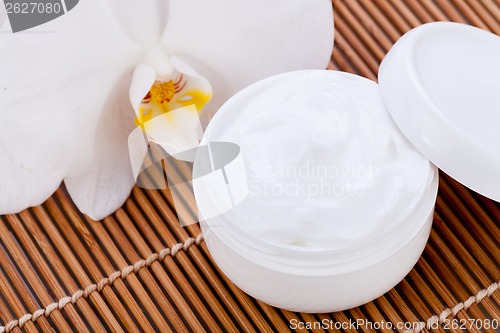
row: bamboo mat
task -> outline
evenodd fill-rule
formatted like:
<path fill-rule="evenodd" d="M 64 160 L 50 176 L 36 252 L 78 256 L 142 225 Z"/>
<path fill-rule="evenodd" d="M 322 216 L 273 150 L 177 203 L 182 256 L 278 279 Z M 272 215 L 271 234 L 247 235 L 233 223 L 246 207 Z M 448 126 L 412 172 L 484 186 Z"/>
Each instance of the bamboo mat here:
<path fill-rule="evenodd" d="M 0 332 L 182 332 L 186 331 L 239 332 L 288 332 L 291 322 L 316 323 L 325 319 L 340 323 L 348 323 L 362 319 L 372 323 L 427 322 L 432 323 L 454 318 L 461 323 L 474 319 L 483 324 L 465 328 L 445 330 L 441 323 L 434 332 L 499 332 L 492 328 L 484 328 L 486 322 L 500 321 L 500 292 L 497 287 L 500 277 L 500 205 L 472 192 L 441 173 L 440 187 L 431 237 L 422 257 L 410 274 L 391 291 L 369 304 L 344 312 L 313 315 L 289 312 L 268 306 L 246 295 L 228 281 L 213 262 L 199 234 L 199 226 L 179 227 L 169 192 L 134 189 L 130 198 L 117 213 L 101 222 L 91 221 L 77 212 L 63 187 L 43 205 L 24 211 L 20 214 L 0 217 Z M 441 20 L 463 22 L 500 34 L 500 8 L 497 0 L 415 0 L 387 0 L 334 1 L 336 34 L 330 68 L 356 73 L 375 80 L 379 63 L 393 43 L 405 32 L 422 23 Z M 375 330 L 376 326 L 363 325 L 337 330 L 344 332 L 397 332 L 396 328 Z M 320 327 L 310 331 L 323 332 Z"/>

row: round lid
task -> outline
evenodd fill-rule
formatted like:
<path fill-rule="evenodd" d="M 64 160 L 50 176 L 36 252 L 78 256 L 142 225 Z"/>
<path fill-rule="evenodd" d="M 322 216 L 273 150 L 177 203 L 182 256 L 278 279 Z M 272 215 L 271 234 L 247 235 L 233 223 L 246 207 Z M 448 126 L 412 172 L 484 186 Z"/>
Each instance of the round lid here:
<path fill-rule="evenodd" d="M 422 154 L 442 170 L 461 183 L 477 192 L 494 200 L 500 201 L 500 37 L 486 31 L 466 25 L 448 22 L 426 24 L 412 30 L 403 36 L 392 48 L 382 62 L 379 72 L 379 82 L 385 103 L 394 120 L 405 135 Z"/>

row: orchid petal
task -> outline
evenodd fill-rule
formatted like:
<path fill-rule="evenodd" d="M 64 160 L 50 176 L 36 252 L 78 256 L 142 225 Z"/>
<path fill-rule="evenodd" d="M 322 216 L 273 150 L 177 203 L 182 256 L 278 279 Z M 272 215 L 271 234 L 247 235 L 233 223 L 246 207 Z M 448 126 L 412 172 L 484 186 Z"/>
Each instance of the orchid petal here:
<path fill-rule="evenodd" d="M 124 36 L 112 23 L 112 17 L 106 4 L 99 0 L 86 0 L 64 15 L 52 21 L 21 33 L 0 35 L 0 53 L 2 60 L 0 64 L 0 214 L 13 213 L 41 203 L 57 188 L 64 177 L 74 176 L 82 172 L 88 167 L 94 145 L 96 125 L 109 93 L 123 74 L 128 71 L 142 51 Z M 88 24 L 91 17 L 93 24 Z"/>
<path fill-rule="evenodd" d="M 156 78 L 156 74 L 155 70 L 151 67 L 146 65 L 138 65 L 134 71 L 133 74 L 129 90 L 129 99 L 137 118 L 140 118 L 139 108 L 143 99 L 146 95 L 154 83 Z"/>
<path fill-rule="evenodd" d="M 150 45 L 158 41 L 166 25 L 168 18 L 168 9 L 169 1 L 165 0 L 149 0 L 145 1 L 131 0 L 108 0 L 109 5 L 114 15 L 116 21 L 127 35 L 133 40 L 142 45 Z"/>
<path fill-rule="evenodd" d="M 65 183 L 69 193 L 80 211 L 95 220 L 99 220 L 115 212 L 127 199 L 134 185 L 134 180 L 129 157 L 127 139 L 130 133 L 134 128 L 134 113 L 128 99 L 128 88 L 131 80 L 130 75 L 126 78 L 121 78 L 108 99 L 98 123 L 94 148 L 94 154 L 91 166 L 83 175 L 65 179 Z"/>
<path fill-rule="evenodd" d="M 137 180 L 142 172 L 156 162 L 152 159 L 145 159 L 150 151 L 150 144 L 145 133 L 144 134 L 144 129 L 140 127 L 136 127 L 128 136 L 128 140 L 129 154 L 131 167 L 135 181 L 140 187 L 141 183 Z M 162 173 L 162 179 L 163 177 L 163 171 Z"/>
<path fill-rule="evenodd" d="M 224 0 L 205 1 L 199 0 L 183 0 L 170 2 L 170 17 L 162 39 L 169 51 L 191 65 L 199 73 L 209 81 L 214 89 L 214 98 L 207 111 L 213 112 L 229 97 L 246 86 L 265 77 L 287 71 L 302 69 L 325 68 L 329 61 L 333 44 L 333 18 L 331 0 L 295 0 L 291 1 L 263 0 L 246 1 Z"/>

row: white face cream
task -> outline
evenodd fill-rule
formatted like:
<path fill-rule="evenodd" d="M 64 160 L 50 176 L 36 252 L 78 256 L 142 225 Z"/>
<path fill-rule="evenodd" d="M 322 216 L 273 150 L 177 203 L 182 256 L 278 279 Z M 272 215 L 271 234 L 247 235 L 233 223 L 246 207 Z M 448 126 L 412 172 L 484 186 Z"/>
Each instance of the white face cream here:
<path fill-rule="evenodd" d="M 245 173 L 228 166 L 223 175 L 213 176 L 213 182 L 194 182 L 193 186 L 201 217 L 207 218 L 200 223 L 209 251 L 220 268 L 236 285 L 251 295 L 269 304 L 290 310 L 305 312 L 324 312 L 337 311 L 360 305 L 381 295 L 393 287 L 410 271 L 422 252 L 430 232 L 438 182 L 437 169 L 410 145 L 397 128 L 386 110 L 376 83 L 355 75 L 333 71 L 304 71 L 284 74 L 261 81 L 241 91 L 224 104 L 208 126 L 204 136 L 204 143 L 227 142 L 239 145 Z M 227 201 L 226 188 L 232 193 L 241 193 L 241 188 L 248 189 L 247 197 L 223 213 L 212 214 L 223 199 Z"/>
<path fill-rule="evenodd" d="M 255 237 L 275 244 L 323 249 L 341 249 L 386 234 L 413 211 L 423 193 L 428 189 L 433 166 L 413 148 L 392 121 L 385 108 L 376 83 L 356 76 L 337 72 L 309 71 L 289 74 L 278 80 L 270 80 L 247 93 L 245 99 L 239 99 L 230 105 L 231 114 L 223 114 L 224 120 L 215 118 L 205 135 L 206 139 L 213 142 L 232 142 L 240 146 L 248 178 L 249 196 L 226 215 L 231 222 Z"/>

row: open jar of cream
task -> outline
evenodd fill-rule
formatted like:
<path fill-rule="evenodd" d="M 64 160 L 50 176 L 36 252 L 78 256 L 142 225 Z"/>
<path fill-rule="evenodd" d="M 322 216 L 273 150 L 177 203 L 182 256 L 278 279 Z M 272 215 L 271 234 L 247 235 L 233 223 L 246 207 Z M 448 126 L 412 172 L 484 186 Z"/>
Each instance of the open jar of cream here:
<path fill-rule="evenodd" d="M 240 288 L 256 298 L 274 306 L 299 312 L 327 312 L 344 310 L 371 301 L 396 285 L 412 268 L 422 253 L 430 232 L 438 185 L 438 168 L 430 162 L 425 148 L 429 138 L 435 140 L 437 136 L 419 135 L 435 123 L 429 121 L 425 104 L 411 105 L 412 95 L 425 96 L 422 86 L 395 85 L 408 62 L 392 59 L 396 53 L 400 60 L 409 48 L 419 44 L 429 31 L 437 38 L 469 27 L 451 24 L 437 24 L 432 28 L 424 26 L 406 36 L 383 67 L 385 74 L 384 100 L 379 86 L 374 82 L 355 75 L 333 71 L 300 71 L 275 76 L 251 85 L 234 96 L 218 111 L 205 132 L 203 143 L 228 142 L 240 148 L 239 170 L 224 170 L 223 183 L 195 181 L 193 185 L 202 220 L 201 227 L 209 250 L 222 271 Z M 247 194 L 245 198 L 235 203 L 233 208 L 217 214 L 221 194 L 228 189 Z M 412 127 L 399 116 L 412 107 L 416 120 L 423 119 L 422 128 L 412 128 L 410 135 L 403 127 Z M 482 153 L 493 161 L 498 161 L 498 151 L 482 149 Z M 407 78 L 418 81 L 418 73 L 412 72 Z M 445 140 L 445 147 L 431 146 L 447 150 L 450 143 Z M 475 31 L 464 37 L 484 33 Z M 391 97 L 389 87 L 397 96 Z M 386 105 L 395 109 L 388 111 Z"/>
<path fill-rule="evenodd" d="M 202 222 L 204 237 L 216 262 L 234 283 L 249 294 L 274 306 L 302 312 L 321 312 L 341 310 L 364 303 L 386 292 L 404 277 L 418 260 L 429 234 L 438 182 L 437 169 L 416 151 L 396 127 L 386 110 L 376 83 L 358 76 L 335 71 L 303 71 L 279 75 L 250 86 L 236 95 L 219 110 L 205 133 L 206 142 L 232 142 L 240 147 L 245 169 L 248 193 L 246 198 L 233 209 Z M 213 189 L 195 186 L 196 200 L 217 204 Z"/>

